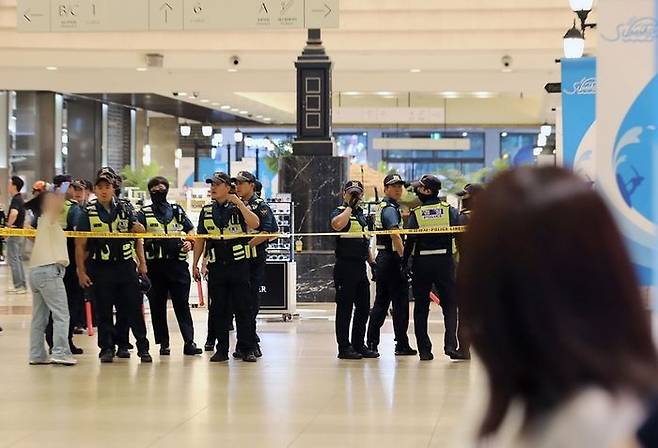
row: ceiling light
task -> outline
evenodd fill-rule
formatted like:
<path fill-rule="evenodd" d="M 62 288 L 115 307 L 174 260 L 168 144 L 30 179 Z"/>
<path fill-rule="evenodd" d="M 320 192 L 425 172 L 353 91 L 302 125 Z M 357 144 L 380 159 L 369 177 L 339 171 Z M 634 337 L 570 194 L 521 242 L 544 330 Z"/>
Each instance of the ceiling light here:
<path fill-rule="evenodd" d="M 234 73 L 238 72 L 238 69 L 234 68 L 229 68 L 227 71 L 230 73 Z"/>
<path fill-rule="evenodd" d="M 203 99 L 199 101 L 202 103 L 208 103 L 211 101 L 207 99 Z"/>
<path fill-rule="evenodd" d="M 462 135 L 462 137 L 466 138 L 469 135 L 468 132 L 463 132 Z"/>
<path fill-rule="evenodd" d="M 182 150 L 181 148 L 177 148 L 175 151 L 175 159 L 178 160 L 182 158 Z"/>
<path fill-rule="evenodd" d="M 180 126 L 180 135 L 184 137 L 189 137 L 191 134 L 191 126 L 186 124 Z"/>
<path fill-rule="evenodd" d="M 536 147 L 535 149 L 534 147 L 533 154 L 534 156 L 538 156 L 543 152 L 543 148 L 541 147 Z"/>
<path fill-rule="evenodd" d="M 261 119 L 264 117 L 261 115 L 257 115 L 256 117 L 257 119 Z"/>
<path fill-rule="evenodd" d="M 541 134 L 546 136 L 550 136 L 552 133 L 552 126 L 548 124 L 545 124 L 541 126 L 540 131 Z"/>
<path fill-rule="evenodd" d="M 357 96 L 362 94 L 359 92 L 347 91 L 349 92 L 344 92 L 343 94 L 347 96 Z"/>
<path fill-rule="evenodd" d="M 397 97 L 393 95 L 387 95 L 389 96 L 384 96 L 385 99 L 394 99 Z"/>
<path fill-rule="evenodd" d="M 377 95 L 382 96 L 390 96 L 394 94 L 394 92 L 383 91 L 381 92 L 377 92 Z"/>
<path fill-rule="evenodd" d="M 272 121 L 272 119 L 268 117 L 264 118 L 263 120 L 267 122 Z"/>
<path fill-rule="evenodd" d="M 231 108 L 231 110 L 230 108 L 231 112 L 239 112 L 239 109 L 235 108 Z"/>
<path fill-rule="evenodd" d="M 409 71 L 412 73 L 420 73 L 422 70 L 418 68 L 414 68 Z"/>
<path fill-rule="evenodd" d="M 547 136 L 540 134 L 539 134 L 537 138 L 537 145 L 538 147 L 542 147 L 546 146 L 547 142 Z"/>
<path fill-rule="evenodd" d="M 50 71 L 54 71 L 58 70 L 58 67 L 54 66 L 49 66 L 45 67 L 46 69 L 46 70 Z"/>
<path fill-rule="evenodd" d="M 477 98 L 491 98 L 497 95 L 493 92 L 481 91 L 479 92 L 473 92 L 473 96 Z"/>
<path fill-rule="evenodd" d="M 505 138 L 508 137 L 509 133 L 508 135 L 508 132 L 502 132 L 501 135 L 501 137 Z"/>
<path fill-rule="evenodd" d="M 440 94 L 446 98 L 457 98 L 459 97 L 459 93 L 458 92 L 450 91 L 445 91 Z"/>
<path fill-rule="evenodd" d="M 584 11 L 591 11 L 593 8 L 594 0 L 569 0 L 570 5 L 571 9 L 575 12 Z"/>
<path fill-rule="evenodd" d="M 221 109 L 224 110 L 230 110 L 231 108 L 232 107 L 228 105 L 225 105 L 221 106 Z"/>
<path fill-rule="evenodd" d="M 180 96 L 184 96 L 182 97 L 189 95 L 185 92 L 178 92 L 177 95 Z"/>
<path fill-rule="evenodd" d="M 244 138 L 244 135 L 242 131 L 238 128 L 234 133 L 234 140 L 236 143 L 240 143 L 243 142 Z"/>
<path fill-rule="evenodd" d="M 221 133 L 215 133 L 212 140 L 212 145 L 215 147 L 221 146 L 223 143 L 223 134 Z"/>
<path fill-rule="evenodd" d="M 585 46 L 585 42 L 584 37 L 582 33 L 576 26 L 576 22 L 574 21 L 573 27 L 568 30 L 564 37 L 563 43 L 564 47 L 564 57 L 568 59 L 574 59 L 581 58 L 583 55 Z"/>
<path fill-rule="evenodd" d="M 203 127 L 202 125 L 202 135 L 206 137 L 210 137 L 213 133 L 213 126 L 208 125 L 204 125 Z"/>
<path fill-rule="evenodd" d="M 145 67 L 138 67 L 137 66 L 136 71 L 141 72 L 146 72 L 148 69 Z"/>
<path fill-rule="evenodd" d="M 241 113 L 239 114 L 246 115 L 249 113 L 249 112 L 245 110 L 243 110 L 239 112 Z"/>

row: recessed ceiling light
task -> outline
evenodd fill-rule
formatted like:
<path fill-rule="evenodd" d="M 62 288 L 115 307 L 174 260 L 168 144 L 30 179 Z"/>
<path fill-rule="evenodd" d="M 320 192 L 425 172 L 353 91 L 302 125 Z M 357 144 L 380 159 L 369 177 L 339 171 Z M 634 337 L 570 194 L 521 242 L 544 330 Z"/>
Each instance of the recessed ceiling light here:
<path fill-rule="evenodd" d="M 267 122 L 272 121 L 272 119 L 268 117 L 265 117 L 263 120 Z"/>
<path fill-rule="evenodd" d="M 178 96 L 187 96 L 187 93 L 185 92 L 178 92 Z"/>
<path fill-rule="evenodd" d="M 261 119 L 264 117 L 261 115 L 257 115 L 256 117 L 257 119 Z"/>
<path fill-rule="evenodd" d="M 231 108 L 231 110 L 230 108 L 231 112 L 239 112 L 239 109 L 235 108 Z"/>
<path fill-rule="evenodd" d="M 229 68 L 227 71 L 230 73 L 234 73 L 238 72 L 238 69 L 234 68 Z"/>
<path fill-rule="evenodd" d="M 145 67 L 138 67 L 135 69 L 139 72 L 146 72 L 148 69 Z"/>
<path fill-rule="evenodd" d="M 239 112 L 241 113 L 239 114 L 246 115 L 248 114 L 248 111 L 244 110 L 243 110 Z"/>
<path fill-rule="evenodd" d="M 393 95 L 388 95 L 383 97 L 386 99 L 394 99 L 397 97 Z"/>
<path fill-rule="evenodd" d="M 347 92 L 343 92 L 344 95 L 349 96 L 357 96 L 362 94 L 359 92 L 349 91 Z"/>
<path fill-rule="evenodd" d="M 382 92 L 377 92 L 377 95 L 382 96 L 390 96 L 394 94 L 394 92 L 384 91 L 380 91 Z"/>
<path fill-rule="evenodd" d="M 49 66 L 45 67 L 46 69 L 46 70 L 50 71 L 54 71 L 58 70 L 58 67 L 54 66 Z"/>
<path fill-rule="evenodd" d="M 200 102 L 203 103 L 208 103 L 211 101 L 207 99 L 201 99 Z"/>
<path fill-rule="evenodd" d="M 481 92 L 473 92 L 473 96 L 477 98 L 491 98 L 495 96 L 495 93 L 491 92 L 483 91 L 479 91 Z"/>
<path fill-rule="evenodd" d="M 228 105 L 225 105 L 221 106 L 221 109 L 224 110 L 230 110 L 231 108 L 232 107 Z"/>
<path fill-rule="evenodd" d="M 414 68 L 409 71 L 412 73 L 419 73 L 423 70 L 416 68 Z"/>
<path fill-rule="evenodd" d="M 454 91 L 445 91 L 440 94 L 446 98 L 457 98 L 459 97 L 459 93 Z"/>

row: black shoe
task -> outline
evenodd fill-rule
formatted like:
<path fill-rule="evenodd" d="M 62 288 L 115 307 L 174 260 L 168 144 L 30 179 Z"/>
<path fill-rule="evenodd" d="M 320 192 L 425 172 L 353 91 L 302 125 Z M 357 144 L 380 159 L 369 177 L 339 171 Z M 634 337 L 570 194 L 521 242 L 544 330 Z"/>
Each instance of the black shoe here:
<path fill-rule="evenodd" d="M 434 355 L 430 352 L 421 352 L 420 355 L 420 360 L 423 361 L 430 361 L 434 359 Z"/>
<path fill-rule="evenodd" d="M 372 343 L 368 343 L 367 345 L 367 349 L 374 352 L 379 353 L 378 350 L 378 346 L 376 344 Z"/>
<path fill-rule="evenodd" d="M 203 353 L 202 349 L 198 348 L 194 342 L 189 342 L 184 345 L 184 349 L 183 351 L 184 355 L 188 356 L 192 356 L 199 355 Z"/>
<path fill-rule="evenodd" d="M 398 356 L 414 356 L 418 354 L 417 350 L 416 350 L 412 348 L 408 345 L 404 346 L 396 345 L 395 350 L 395 355 Z"/>
<path fill-rule="evenodd" d="M 363 358 L 362 354 L 356 351 L 355 351 L 353 347 L 349 347 L 349 348 L 339 352 L 338 357 L 339 359 L 350 360 L 359 360 Z"/>
<path fill-rule="evenodd" d="M 70 350 L 73 355 L 81 355 L 85 352 L 84 351 L 83 349 L 71 344 L 70 346 Z"/>
<path fill-rule="evenodd" d="M 131 357 L 131 355 L 127 348 L 119 348 L 116 353 L 116 356 L 119 358 L 123 359 L 127 359 Z"/>
<path fill-rule="evenodd" d="M 227 353 L 221 353 L 218 351 L 210 358 L 210 362 L 223 362 L 228 361 L 229 358 Z"/>
<path fill-rule="evenodd" d="M 160 356 L 170 356 L 171 351 L 169 347 L 170 346 L 166 346 L 162 345 L 160 348 L 159 352 Z"/>
<path fill-rule="evenodd" d="M 242 359 L 244 356 L 243 352 L 238 348 L 236 348 L 236 349 L 232 355 L 233 358 L 236 359 Z"/>
<path fill-rule="evenodd" d="M 102 351 L 99 356 L 101 364 L 102 363 L 111 363 L 113 362 L 114 354 L 111 350 L 105 350 L 107 351 Z"/>
<path fill-rule="evenodd" d="M 127 350 L 133 350 L 134 348 L 134 346 L 130 343 L 128 343 L 126 347 Z"/>
<path fill-rule="evenodd" d="M 470 353 L 466 352 L 450 350 L 448 350 L 447 352 L 446 350 L 446 355 L 450 357 L 453 360 L 470 360 L 471 358 Z"/>
<path fill-rule="evenodd" d="M 152 363 L 153 361 L 151 356 L 147 350 L 146 352 L 144 352 L 138 353 L 139 359 L 140 357 L 142 363 Z"/>
<path fill-rule="evenodd" d="M 215 350 L 215 348 L 214 344 L 210 343 L 207 342 L 204 346 L 204 350 L 207 352 L 211 352 Z"/>
<path fill-rule="evenodd" d="M 259 344 L 257 344 L 254 353 L 257 358 L 261 358 L 263 355 Z"/>
<path fill-rule="evenodd" d="M 362 355 L 363 358 L 370 359 L 375 359 L 380 357 L 380 354 L 376 351 L 371 350 L 368 348 L 364 347 L 357 351 Z"/>
<path fill-rule="evenodd" d="M 257 358 L 254 352 L 248 352 L 244 354 L 243 359 L 242 357 L 243 362 L 248 362 L 253 363 L 257 362 Z"/>

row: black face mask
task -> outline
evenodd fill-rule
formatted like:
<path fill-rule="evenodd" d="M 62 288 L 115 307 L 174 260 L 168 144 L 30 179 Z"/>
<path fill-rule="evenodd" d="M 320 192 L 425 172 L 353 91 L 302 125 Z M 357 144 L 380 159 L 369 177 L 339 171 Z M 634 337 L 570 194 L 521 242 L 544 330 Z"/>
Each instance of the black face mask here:
<path fill-rule="evenodd" d="M 167 195 L 168 191 L 165 190 L 163 191 L 150 192 L 151 198 L 154 204 L 159 205 L 166 204 L 167 202 Z"/>
<path fill-rule="evenodd" d="M 424 194 L 418 191 L 417 190 L 416 194 L 419 199 L 422 203 L 425 203 L 431 200 L 436 198 L 436 196 L 431 194 Z"/>

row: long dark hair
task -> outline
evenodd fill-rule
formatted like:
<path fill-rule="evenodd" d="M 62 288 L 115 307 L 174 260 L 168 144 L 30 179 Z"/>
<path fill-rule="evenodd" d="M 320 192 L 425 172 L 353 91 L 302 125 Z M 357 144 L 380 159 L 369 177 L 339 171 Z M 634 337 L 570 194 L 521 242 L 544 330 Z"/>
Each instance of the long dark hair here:
<path fill-rule="evenodd" d="M 498 431 L 512 401 L 519 400 L 525 405 L 526 427 L 542 415 L 553 410 L 583 387 L 591 386 L 600 387 L 611 392 L 627 391 L 643 397 L 655 390 L 658 363 L 650 329 L 649 314 L 643 304 L 632 266 L 613 218 L 600 196 L 587 184 L 569 172 L 556 168 L 520 168 L 501 175 L 478 198 L 469 230 L 465 236 L 458 278 L 462 322 L 489 376 L 490 400 L 480 432 L 482 438 Z"/>

